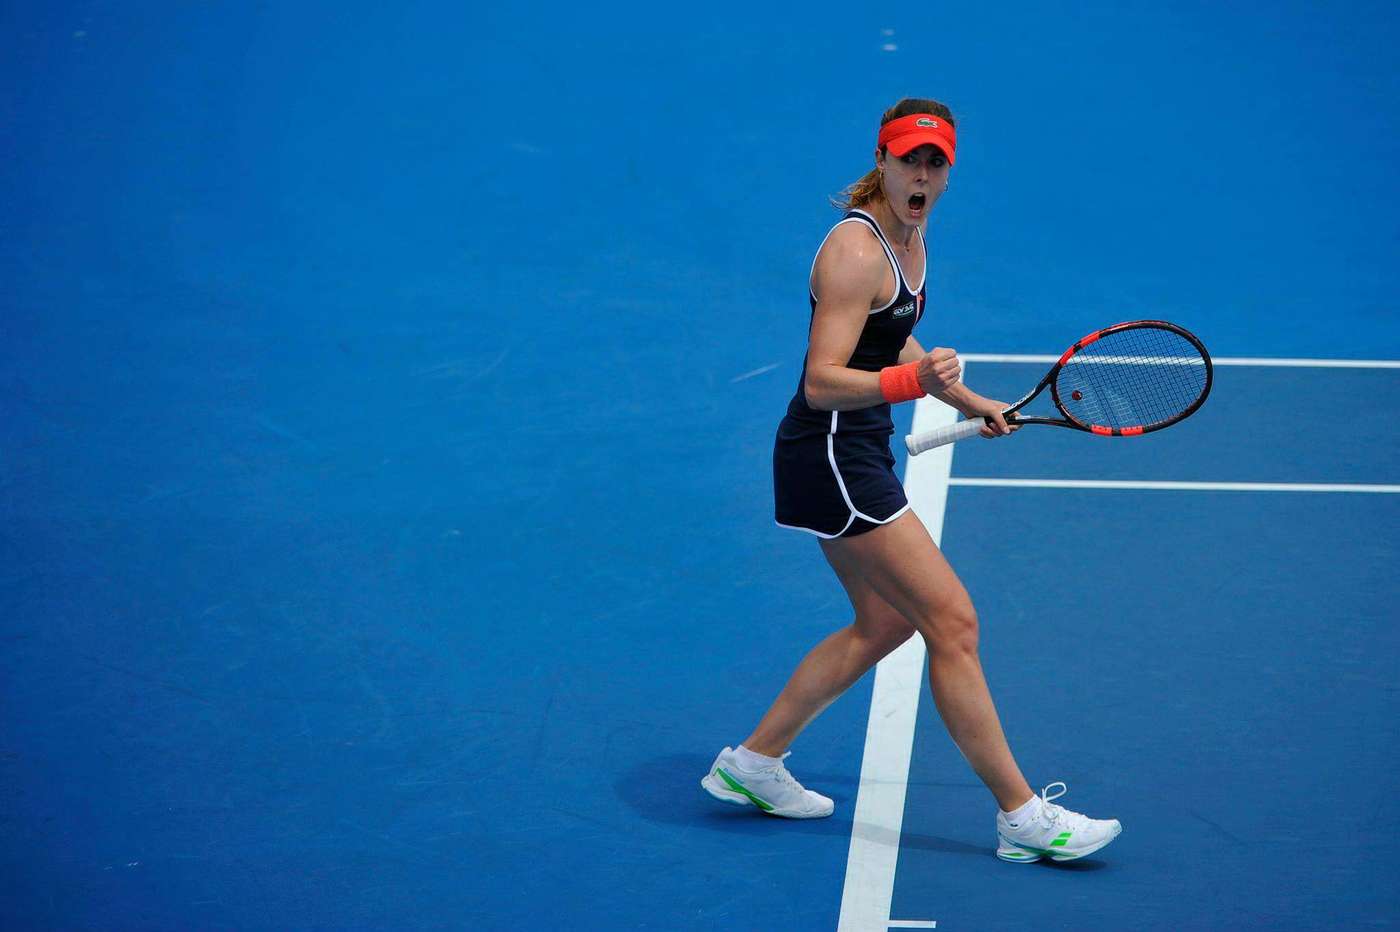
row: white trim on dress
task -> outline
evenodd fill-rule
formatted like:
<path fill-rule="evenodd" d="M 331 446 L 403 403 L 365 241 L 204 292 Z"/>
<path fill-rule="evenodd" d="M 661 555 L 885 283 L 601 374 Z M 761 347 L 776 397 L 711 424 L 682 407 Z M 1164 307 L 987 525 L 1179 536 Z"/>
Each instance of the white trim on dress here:
<path fill-rule="evenodd" d="M 898 262 L 883 236 L 878 229 L 878 223 L 869 213 L 853 208 L 852 212 L 866 218 L 874 227 L 871 231 L 876 237 L 893 268 L 896 279 L 896 286 L 889 302 L 882 307 L 870 310 L 868 316 L 883 312 L 893 306 L 899 296 L 901 287 L 906 287 Z M 809 274 L 809 294 L 814 302 L 819 300 L 812 287 L 812 276 L 815 270 L 815 264 L 825 243 L 840 225 L 852 222 L 865 224 L 855 217 L 848 216 L 834 225 L 823 240 L 815 254 Z"/>
<path fill-rule="evenodd" d="M 846 532 L 857 517 L 875 525 L 884 525 L 893 521 L 910 509 L 910 505 L 906 500 L 907 504 L 885 519 L 877 519 L 858 510 L 851 499 L 834 456 L 834 438 L 836 434 L 838 422 L 838 411 L 832 411 L 831 427 L 827 437 L 827 447 L 828 461 L 844 502 L 848 509 L 848 520 L 841 530 L 834 534 L 828 534 L 806 527 L 785 524 L 775 519 L 775 524 L 781 527 L 804 531 L 815 535 L 823 539 L 833 539 L 839 537 Z"/>
<path fill-rule="evenodd" d="M 873 226 L 877 236 L 885 247 L 899 280 L 897 284 L 902 286 L 916 296 L 926 282 L 927 274 L 927 248 L 920 229 L 916 225 L 916 231 L 920 237 L 921 245 L 925 253 L 924 262 L 924 279 L 918 290 L 911 287 L 886 238 L 876 219 L 870 214 L 857 208 L 852 211 L 868 218 Z"/>

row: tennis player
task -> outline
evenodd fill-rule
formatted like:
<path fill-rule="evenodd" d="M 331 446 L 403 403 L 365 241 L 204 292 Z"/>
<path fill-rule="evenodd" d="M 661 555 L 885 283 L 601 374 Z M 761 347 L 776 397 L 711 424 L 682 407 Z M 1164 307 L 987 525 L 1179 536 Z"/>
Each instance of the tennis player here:
<path fill-rule="evenodd" d="M 948 182 L 955 155 L 954 117 L 946 106 L 931 100 L 904 99 L 882 116 L 873 169 L 844 192 L 846 213 L 820 245 L 810 275 L 811 318 L 808 353 L 795 395 L 778 429 L 774 453 L 776 523 L 813 534 L 850 598 L 855 620 L 811 649 L 752 733 L 736 748 L 725 747 L 701 782 L 707 793 L 722 801 L 789 818 L 824 818 L 834 811 L 832 799 L 803 787 L 783 765 L 791 743 L 810 722 L 884 656 L 917 632 L 927 646 L 932 696 L 951 737 L 996 800 L 997 855 L 1007 861 L 1068 860 L 1088 855 L 1112 841 L 1122 831 L 1119 821 L 1091 819 L 1051 803 L 1068 789 L 1056 782 L 1033 794 L 1010 751 L 980 666 L 978 619 L 967 592 L 910 506 L 893 468 L 891 406 L 931 394 L 969 417 L 989 417 L 983 437 L 1011 433 L 1000 412 L 1007 405 L 974 392 L 960 381 L 960 364 L 953 349 L 926 351 L 910 334 L 925 311 L 927 254 L 922 230 Z"/>

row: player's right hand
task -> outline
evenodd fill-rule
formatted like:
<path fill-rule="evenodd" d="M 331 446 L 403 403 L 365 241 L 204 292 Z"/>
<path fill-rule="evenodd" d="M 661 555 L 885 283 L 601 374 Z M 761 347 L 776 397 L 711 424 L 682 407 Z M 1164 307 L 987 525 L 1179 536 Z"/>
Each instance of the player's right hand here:
<path fill-rule="evenodd" d="M 919 360 L 916 374 L 921 388 L 931 394 L 945 392 L 960 381 L 961 368 L 955 350 L 948 348 L 936 347 Z"/>

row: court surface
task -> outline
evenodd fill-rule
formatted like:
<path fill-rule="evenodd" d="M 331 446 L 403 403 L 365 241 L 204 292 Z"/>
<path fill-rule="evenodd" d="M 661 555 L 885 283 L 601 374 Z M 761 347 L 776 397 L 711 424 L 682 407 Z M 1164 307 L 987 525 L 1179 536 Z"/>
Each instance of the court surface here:
<path fill-rule="evenodd" d="M 1385 412 L 1400 403 L 1397 236 L 1398 17 L 1392 4 L 1005 5 L 966 9 L 474 7 L 432 1 L 395 4 L 32 5 L 0 12 L 0 554 L 0 925 L 12 929 L 1320 929 L 1397 927 L 1396 814 L 1400 433 Z M 1043 428 L 898 465 L 979 607 L 983 662 L 1013 749 L 1034 786 L 1065 780 L 1070 807 L 1125 823 L 1115 844 L 1075 865 L 1010 865 L 993 857 L 993 805 L 936 719 L 916 655 L 864 678 L 801 736 L 789 766 L 838 803 L 832 819 L 792 824 L 718 806 L 697 785 L 718 748 L 742 739 L 804 652 L 850 613 L 812 538 L 772 526 L 769 451 L 803 356 L 811 253 L 837 215 L 824 200 L 866 170 L 879 112 L 905 93 L 940 97 L 958 114 L 958 166 L 930 225 L 930 308 L 915 335 L 965 353 L 968 384 L 990 397 L 1016 397 L 1075 336 L 1120 319 L 1161 316 L 1195 330 L 1221 361 L 1207 406 L 1176 429 L 1119 443 Z"/>

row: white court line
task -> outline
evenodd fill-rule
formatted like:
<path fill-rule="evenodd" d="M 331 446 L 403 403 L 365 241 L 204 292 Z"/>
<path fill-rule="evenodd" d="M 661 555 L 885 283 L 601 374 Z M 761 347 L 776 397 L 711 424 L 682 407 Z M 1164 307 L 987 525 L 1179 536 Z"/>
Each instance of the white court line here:
<path fill-rule="evenodd" d="M 1080 354 L 1073 356 L 1067 365 L 1159 365 L 1204 366 L 1204 359 L 1200 356 L 1164 356 L 1144 353 L 1139 355 L 1090 355 Z"/>
<path fill-rule="evenodd" d="M 1354 493 L 1400 493 L 1400 485 L 1376 484 L 1275 483 L 1124 480 L 1082 480 L 955 477 L 947 481 L 951 486 L 1050 488 L 1210 491 Z"/>
<path fill-rule="evenodd" d="M 764 374 L 777 368 L 781 365 L 780 361 L 769 364 L 741 374 L 730 379 L 730 385 Z"/>
<path fill-rule="evenodd" d="M 1279 367 L 1400 369 L 1400 360 L 1362 360 L 1340 359 L 1213 357 L 1212 361 L 1215 366 Z M 1059 355 L 989 354 L 959 354 L 959 358 L 964 361 L 996 363 L 1053 363 L 1059 360 Z"/>
<path fill-rule="evenodd" d="M 921 637 L 914 636 L 877 664 L 837 932 L 886 932 L 891 928 L 937 928 L 934 920 L 889 920 L 916 718 L 921 693 L 925 651 Z M 907 460 L 905 487 L 909 501 L 935 541 L 940 544 L 948 489 L 950 485 L 978 485 L 1255 491 L 1396 491 L 1398 487 L 1265 483 L 1169 483 L 1078 480 L 950 479 L 953 443 Z M 1364 360 L 1217 358 L 1213 363 L 1224 366 L 1276 366 L 1334 368 L 1400 368 L 1400 361 Z M 912 432 L 917 433 L 956 423 L 958 416 L 954 410 L 927 396 L 916 403 Z M 1054 363 L 1059 356 L 962 354 L 964 373 L 968 362 L 1015 363 Z"/>
<path fill-rule="evenodd" d="M 837 932 L 883 932 L 894 924 L 889 919 L 915 725 L 926 655 L 923 639 L 915 635 L 877 664 L 860 775 Z M 908 459 L 904 484 L 908 500 L 935 542 L 940 542 L 954 443 Z M 951 425 L 958 419 L 957 411 L 928 396 L 916 402 L 913 424 L 915 432 Z M 933 929 L 934 925 L 905 927 Z"/>

